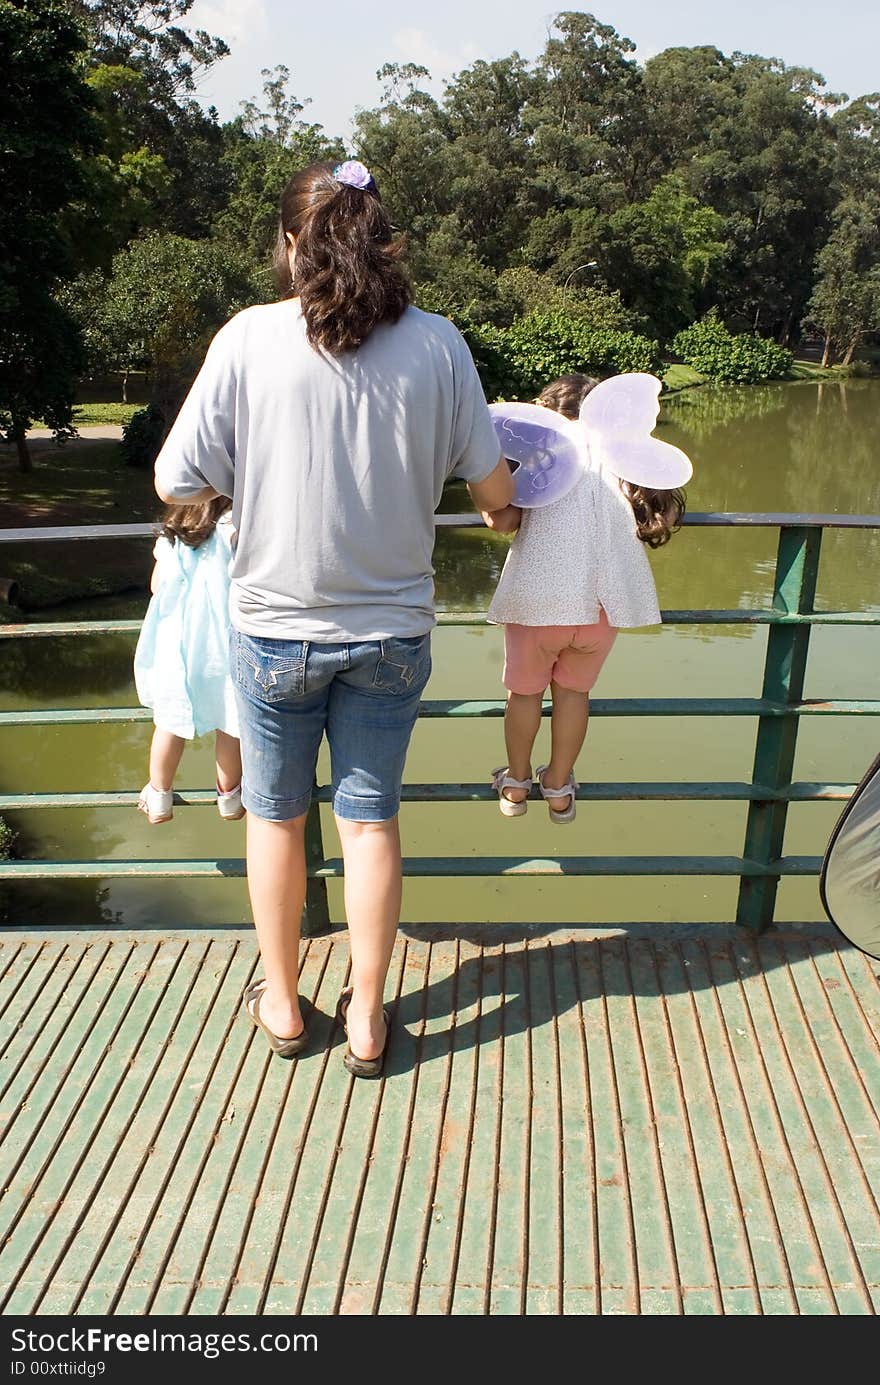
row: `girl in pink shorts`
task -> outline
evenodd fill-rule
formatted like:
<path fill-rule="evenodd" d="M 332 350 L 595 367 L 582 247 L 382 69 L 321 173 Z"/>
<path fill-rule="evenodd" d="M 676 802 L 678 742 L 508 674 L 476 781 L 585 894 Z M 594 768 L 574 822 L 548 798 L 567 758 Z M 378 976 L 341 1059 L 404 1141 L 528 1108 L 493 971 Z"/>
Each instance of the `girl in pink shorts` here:
<path fill-rule="evenodd" d="M 552 701 L 550 761 L 535 771 L 540 793 L 547 802 L 551 821 L 564 824 L 575 819 L 577 782 L 573 771 L 588 729 L 589 696 L 619 629 L 660 624 L 655 584 L 644 546 L 660 547 L 679 526 L 686 505 L 680 490 L 653 490 L 621 481 L 597 462 L 590 469 L 570 492 L 553 504 L 527 509 L 514 506 L 483 516 L 491 529 L 515 533 L 488 615 L 488 621 L 504 625 L 505 653 L 503 681 L 508 693 L 504 724 L 508 763 L 492 772 L 502 814 L 515 817 L 525 813 L 533 781 L 531 754 L 540 725 L 544 692 L 549 688 Z M 583 374 L 560 377 L 544 389 L 535 402 L 576 420 L 582 400 L 597 382 Z"/>

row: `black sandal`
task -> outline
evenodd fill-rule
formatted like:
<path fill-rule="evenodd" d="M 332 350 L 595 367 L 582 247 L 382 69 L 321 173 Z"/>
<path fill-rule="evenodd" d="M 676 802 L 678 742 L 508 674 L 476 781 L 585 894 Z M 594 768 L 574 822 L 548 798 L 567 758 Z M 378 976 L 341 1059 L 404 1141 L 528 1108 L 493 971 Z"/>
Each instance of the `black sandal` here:
<path fill-rule="evenodd" d="M 343 1059 L 343 1065 L 353 1075 L 359 1077 L 378 1077 L 382 1072 L 388 1047 L 391 1022 L 391 1013 L 387 1007 L 383 1007 L 383 1017 L 386 1028 L 385 1042 L 381 1053 L 373 1059 L 364 1059 L 357 1056 L 348 1044 Z M 347 1029 L 345 1018 L 352 995 L 352 987 L 347 987 L 340 995 L 336 1011 L 336 1018 L 347 1036 Z"/>

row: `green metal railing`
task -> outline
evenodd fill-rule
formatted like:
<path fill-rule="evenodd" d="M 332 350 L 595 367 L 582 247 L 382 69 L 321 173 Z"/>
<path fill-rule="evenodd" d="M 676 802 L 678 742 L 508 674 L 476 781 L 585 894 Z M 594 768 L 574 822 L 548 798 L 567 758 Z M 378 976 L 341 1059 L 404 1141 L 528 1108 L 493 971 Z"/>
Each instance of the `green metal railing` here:
<path fill-rule="evenodd" d="M 777 887 L 781 877 L 818 875 L 821 857 L 782 855 L 788 803 L 847 800 L 854 784 L 791 781 L 801 716 L 880 715 L 880 701 L 803 699 L 804 679 L 811 630 L 814 625 L 880 626 L 880 615 L 869 612 L 817 612 L 813 610 L 823 529 L 880 529 L 880 515 L 688 514 L 686 526 L 778 527 L 779 539 L 771 607 L 745 610 L 669 610 L 662 613 L 663 624 L 769 625 L 761 695 L 757 698 L 675 698 L 591 699 L 591 716 L 741 716 L 757 718 L 757 738 L 751 782 L 659 782 L 595 783 L 578 787 L 579 801 L 741 801 L 749 803 L 742 856 L 570 856 L 541 859 L 492 856 L 405 858 L 404 875 L 413 877 L 656 875 L 737 876 L 740 882 L 736 921 L 758 932 L 773 923 Z M 136 876 L 142 878 L 201 878 L 245 875 L 244 859 L 15 861 L 0 863 L 0 879 L 33 880 Z M 326 880 L 343 875 L 342 860 L 325 858 L 319 804 L 330 802 L 330 788 L 317 785 L 306 828 L 308 887 L 303 926 L 312 935 L 330 927 Z M 0 712 L 0 728 L 150 721 L 150 710 L 139 707 Z M 0 544 L 149 537 L 155 532 L 148 524 L 0 530 Z M 133 792 L 0 795 L 0 812 L 36 808 L 134 806 L 138 794 Z M 0 639 L 137 633 L 139 620 L 0 625 Z M 493 802 L 496 794 L 489 784 L 404 784 L 404 802 Z M 422 703 L 419 717 L 444 718 L 502 717 L 505 702 L 435 700 Z M 485 616 L 472 612 L 446 612 L 438 616 L 439 625 L 483 625 Z M 479 515 L 437 515 L 437 527 L 477 527 L 483 523 Z M 216 801 L 211 791 L 175 793 L 176 803 L 199 805 Z"/>

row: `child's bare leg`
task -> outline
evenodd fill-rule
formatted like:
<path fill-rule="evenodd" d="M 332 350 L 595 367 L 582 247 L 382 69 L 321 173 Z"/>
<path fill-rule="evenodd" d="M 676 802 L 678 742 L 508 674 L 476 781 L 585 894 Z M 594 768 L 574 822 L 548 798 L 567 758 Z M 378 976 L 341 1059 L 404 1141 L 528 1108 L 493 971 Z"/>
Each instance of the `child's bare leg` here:
<path fill-rule="evenodd" d="M 216 777 L 217 786 L 221 793 L 228 793 L 238 788 L 241 782 L 242 769 L 239 739 L 232 736 L 218 729 L 215 734 Z"/>
<path fill-rule="evenodd" d="M 174 780 L 186 742 L 183 738 L 157 727 L 154 732 L 151 744 L 149 767 L 151 786 L 162 793 L 172 789 Z"/>
<path fill-rule="evenodd" d="M 508 692 L 504 725 L 509 774 L 515 779 L 524 780 L 531 777 L 531 757 L 534 744 L 540 726 L 542 706 L 542 693 L 526 695 Z M 506 788 L 504 796 L 513 802 L 522 802 L 527 796 L 527 791 L 523 789 Z"/>
<path fill-rule="evenodd" d="M 551 759 L 542 776 L 543 782 L 550 787 L 560 787 L 568 782 L 584 742 L 588 727 L 589 711 L 589 695 L 560 685 L 553 681 L 551 685 L 552 706 L 551 723 Z M 571 802 L 570 795 L 547 799 L 549 807 L 556 812 L 564 812 Z"/>

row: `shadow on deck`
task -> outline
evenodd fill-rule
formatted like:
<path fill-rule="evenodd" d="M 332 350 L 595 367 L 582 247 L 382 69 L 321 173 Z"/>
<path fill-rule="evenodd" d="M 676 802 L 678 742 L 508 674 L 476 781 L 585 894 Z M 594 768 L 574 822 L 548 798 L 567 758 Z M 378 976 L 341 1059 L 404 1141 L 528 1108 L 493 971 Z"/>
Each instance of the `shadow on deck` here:
<path fill-rule="evenodd" d="M 388 980 L 396 1017 L 384 1078 L 355 1081 L 341 1066 L 341 1034 L 331 1018 L 348 970 L 348 935 L 339 929 L 303 944 L 302 990 L 315 1004 L 310 1051 L 296 1061 L 275 1058 L 240 1010 L 240 994 L 258 965 L 254 936 L 248 929 L 87 933 L 63 930 L 0 933 L 3 1157 L 2 1314 L 872 1315 L 880 1303 L 880 967 L 823 925 L 780 927 L 757 937 L 723 925 L 611 929 L 484 927 L 402 929 Z"/>

